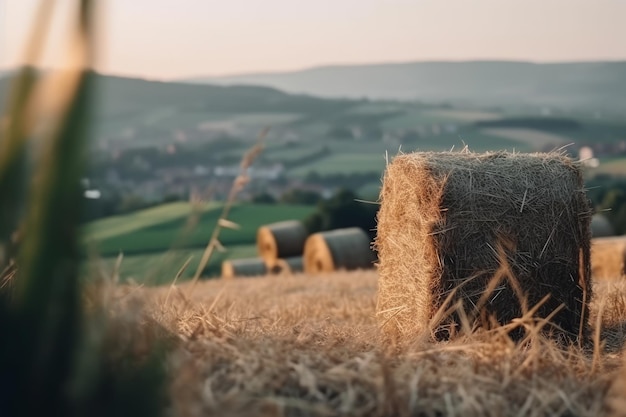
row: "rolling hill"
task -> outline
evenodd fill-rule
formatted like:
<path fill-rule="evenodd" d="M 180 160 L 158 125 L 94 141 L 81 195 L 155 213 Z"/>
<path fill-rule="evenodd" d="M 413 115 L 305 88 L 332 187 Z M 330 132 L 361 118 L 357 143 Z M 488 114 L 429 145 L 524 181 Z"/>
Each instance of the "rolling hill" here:
<path fill-rule="evenodd" d="M 310 96 L 289 94 L 270 87 L 251 86 L 192 85 L 179 82 L 165 82 L 142 79 L 103 75 L 96 73 L 94 87 L 96 92 L 95 113 L 96 137 L 118 139 L 130 139 L 126 142 L 149 144 L 159 143 L 159 138 L 165 137 L 170 138 L 173 130 L 191 128 L 195 129 L 204 124 L 229 122 L 236 118 L 239 124 L 275 125 L 277 117 L 279 121 L 302 117 L 309 118 L 323 118 L 342 111 L 355 105 L 356 101 L 342 100 L 329 100 Z M 0 77 L 0 101 L 5 102 L 9 89 L 10 77 Z M 247 119 L 239 120 L 243 114 Z M 125 134 L 131 130 L 134 134 Z"/>
<path fill-rule="evenodd" d="M 538 105 L 626 112 L 626 62 L 594 62 L 541 64 L 526 62 L 488 61 L 471 61 L 467 62 L 422 62 L 364 65 L 326 66 L 291 72 L 245 74 L 230 76 L 195 78 L 190 82 L 229 85 L 260 85 L 273 87 L 287 92 L 329 97 L 411 100 L 430 102 L 452 101 L 484 105 Z"/>

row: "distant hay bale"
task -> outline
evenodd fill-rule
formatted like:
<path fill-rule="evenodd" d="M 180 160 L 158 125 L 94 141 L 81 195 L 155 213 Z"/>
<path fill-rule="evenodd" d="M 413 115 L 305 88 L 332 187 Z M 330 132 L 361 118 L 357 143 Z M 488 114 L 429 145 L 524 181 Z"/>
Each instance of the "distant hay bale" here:
<path fill-rule="evenodd" d="M 286 258 L 302 255 L 305 241 L 307 237 L 307 232 L 302 222 L 294 220 L 290 220 L 270 224 L 260 227 L 257 232 L 257 248 L 259 256 L 264 260 L 269 269 L 276 266 L 279 258 Z"/>
<path fill-rule="evenodd" d="M 227 260 L 222 262 L 222 270 L 221 274 L 222 278 L 248 277 L 264 275 L 268 274 L 270 271 L 267 267 L 263 259 L 259 258 L 247 258 L 243 259 Z"/>
<path fill-rule="evenodd" d="M 591 273 L 594 281 L 609 280 L 624 278 L 626 277 L 626 236 L 618 236 L 614 237 L 605 237 L 592 239 L 591 248 Z"/>
<path fill-rule="evenodd" d="M 615 232 L 613 227 L 606 217 L 601 214 L 593 214 L 591 221 L 591 233 L 593 238 L 600 237 L 614 236 Z"/>
<path fill-rule="evenodd" d="M 303 265 L 304 261 L 302 256 L 298 256 L 296 257 L 292 257 L 283 259 L 279 259 L 277 263 L 277 267 L 280 271 L 280 273 L 287 274 L 292 274 L 304 271 Z"/>
<path fill-rule="evenodd" d="M 481 154 L 467 152 L 417 153 L 397 156 L 387 167 L 382 187 L 376 244 L 379 256 L 379 285 L 377 312 L 386 341 L 401 342 L 432 330 L 438 338 L 446 338 L 457 328 L 461 320 L 459 314 L 449 314 L 436 330 L 431 328 L 431 322 L 439 310 L 461 302 L 470 319 L 495 317 L 500 324 L 508 323 L 539 303 L 549 293 L 550 297 L 538 310 L 536 316 L 546 317 L 563 304 L 564 308 L 553 316 L 549 330 L 570 340 L 585 332 L 589 301 L 591 296 L 589 258 L 591 213 L 578 164 L 559 154 L 519 154 L 502 152 Z M 511 333 L 514 338 L 521 338 L 522 330 Z"/>
<path fill-rule="evenodd" d="M 306 241 L 304 249 L 304 271 L 307 273 L 317 273 L 334 271 L 340 269 L 344 269 L 348 270 L 373 267 L 373 263 L 376 258 L 374 253 L 371 248 L 371 243 L 367 234 L 362 229 L 355 227 L 323 232 L 313 234 Z"/>

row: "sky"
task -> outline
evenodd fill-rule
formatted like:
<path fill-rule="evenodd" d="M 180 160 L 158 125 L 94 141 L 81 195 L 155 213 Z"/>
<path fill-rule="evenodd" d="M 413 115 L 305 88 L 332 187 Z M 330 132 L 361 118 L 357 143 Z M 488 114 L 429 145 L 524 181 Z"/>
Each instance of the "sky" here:
<path fill-rule="evenodd" d="M 254 72 L 288 71 L 326 65 L 442 60 L 451 61 L 484 59 L 547 62 L 606 60 L 626 60 L 626 0 L 220 0 L 100 0 L 96 69 L 108 73 L 158 79 L 169 79 Z M 23 50 L 39 0 L 0 0 L 0 70 L 13 67 L 23 62 Z M 64 38 L 67 34 L 74 0 L 57 0 L 43 63 L 45 67 L 58 65 Z"/>

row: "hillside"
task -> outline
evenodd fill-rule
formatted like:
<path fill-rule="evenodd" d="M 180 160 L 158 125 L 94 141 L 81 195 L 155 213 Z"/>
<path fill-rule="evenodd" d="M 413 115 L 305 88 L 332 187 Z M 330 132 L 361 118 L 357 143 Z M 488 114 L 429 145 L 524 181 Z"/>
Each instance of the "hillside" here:
<path fill-rule="evenodd" d="M 242 86 L 192 85 L 179 82 L 164 82 L 141 79 L 95 74 L 95 89 L 96 93 L 95 114 L 96 125 L 95 136 L 101 142 L 112 142 L 125 147 L 160 143 L 172 139 L 172 131 L 178 129 L 194 129 L 232 133 L 233 119 L 243 115 L 253 116 L 243 120 L 237 120 L 241 125 L 254 125 L 253 132 L 259 126 L 273 124 L 277 121 L 289 120 L 305 117 L 317 118 L 340 112 L 355 105 L 354 101 L 324 99 L 302 95 L 288 94 L 269 87 L 257 86 Z M 0 107 L 6 100 L 10 79 L 0 75 Z"/>
<path fill-rule="evenodd" d="M 102 199 L 90 212 L 89 219 L 126 212 L 167 200 L 187 199 L 192 192 L 207 192 L 216 200 L 225 199 L 242 157 L 265 127 L 272 127 L 265 139 L 265 148 L 255 164 L 251 183 L 241 198 L 250 200 L 255 194 L 269 193 L 276 199 L 293 188 L 305 188 L 328 196 L 338 188 L 349 188 L 365 199 L 376 199 L 387 154 L 390 158 L 399 151 L 457 149 L 467 145 L 474 151 L 500 150 L 543 151 L 567 146 L 567 151 L 576 157 L 580 147 L 589 146 L 602 163 L 597 173 L 626 174 L 626 125 L 621 115 L 552 107 L 548 110 L 539 106 L 488 106 L 477 103 L 453 103 L 429 104 L 412 102 L 333 99 L 285 93 L 271 87 L 197 85 L 108 76 L 95 74 L 97 92 L 88 176 L 90 184 L 101 191 Z M 457 93 L 470 97 L 480 89 L 488 99 L 508 94 L 523 98 L 524 94 L 556 92 L 554 97 L 562 99 L 565 80 L 576 86 L 572 94 L 582 94 L 585 101 L 608 94 L 623 100 L 622 86 L 609 82 L 619 64 L 569 64 L 543 66 L 513 63 L 466 63 L 465 84 L 455 63 L 391 65 L 392 72 L 385 66 L 319 69 L 303 73 L 339 75 L 350 78 L 336 88 L 337 93 L 348 88 L 385 91 L 391 81 L 401 93 L 406 83 L 418 84 L 408 75 L 413 67 L 430 77 L 427 85 L 431 95 Z M 530 75 L 552 67 L 552 73 L 538 78 L 554 85 L 521 91 L 537 80 Z M 606 72 L 605 82 L 593 86 L 582 74 L 595 68 L 597 73 Z M 560 76 L 554 68 L 579 68 L 577 78 Z M 7 79 L 0 78 L 0 96 L 6 96 Z M 515 73 L 524 83 L 509 83 L 507 76 Z M 352 69 L 368 77 L 350 77 Z M 575 97 L 562 106 L 567 107 L 577 102 Z M 447 77 L 451 83 L 435 83 Z M 385 78 L 395 70 L 399 75 Z M 487 78 L 485 68 L 493 73 Z"/>
<path fill-rule="evenodd" d="M 327 66 L 298 71 L 278 73 L 248 74 L 221 77 L 197 78 L 190 81 L 225 84 L 245 84 L 270 86 L 290 93 L 302 93 L 328 97 L 413 100 L 432 102 L 452 101 L 486 105 L 541 105 L 571 108 L 590 108 L 611 111 L 626 111 L 626 62 L 606 62 L 539 64 L 524 62 L 486 61 L 466 62 L 422 62 L 368 65 Z"/>

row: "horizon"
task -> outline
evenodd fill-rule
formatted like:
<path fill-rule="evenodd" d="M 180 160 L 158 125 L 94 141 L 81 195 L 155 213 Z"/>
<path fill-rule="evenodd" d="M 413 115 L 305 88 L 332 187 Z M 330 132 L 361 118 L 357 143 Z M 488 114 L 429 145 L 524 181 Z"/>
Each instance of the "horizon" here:
<path fill-rule="evenodd" d="M 439 1 L 379 0 L 322 0 L 295 5 L 287 0 L 268 0 L 261 5 L 240 0 L 210 4 L 197 0 L 188 0 L 183 7 L 168 0 L 137 0 L 131 3 L 120 0 L 111 0 L 101 7 L 99 23 L 99 53 L 93 69 L 103 74 L 159 80 L 177 80 L 202 77 L 220 77 L 246 74 L 287 73 L 325 67 L 402 64 L 420 62 L 510 61 L 543 64 L 583 62 L 626 62 L 626 45 L 619 40 L 626 38 L 626 29 L 620 17 L 626 15 L 626 0 L 554 0 L 548 3 L 538 0 L 478 0 L 443 4 Z M 38 2 L 34 0 L 0 0 L 0 70 L 5 71 L 23 64 L 21 54 Z M 68 25 L 66 9 L 72 5 L 72 0 L 59 0 L 55 9 L 42 68 L 57 67 L 56 47 L 61 44 Z"/>
<path fill-rule="evenodd" d="M 504 59 L 486 59 L 440 60 L 424 60 L 388 62 L 352 63 L 332 63 L 309 67 L 286 70 L 280 70 L 254 71 L 238 73 L 221 74 L 213 75 L 191 75 L 178 78 L 166 78 L 152 77 L 148 75 L 107 72 L 95 67 L 90 67 L 90 70 L 95 72 L 100 75 L 113 77 L 137 79 L 160 82 L 172 82 L 185 81 L 206 78 L 224 78 L 245 76 L 277 74 L 279 75 L 303 72 L 322 69 L 341 68 L 350 68 L 374 66 L 386 66 L 420 64 L 451 64 L 474 63 L 506 63 L 540 65 L 596 64 L 626 63 L 626 59 L 606 60 L 553 61 L 508 60 Z M 0 76 L 7 74 L 29 65 L 23 64 L 17 66 L 5 68 L 0 67 Z M 43 71 L 52 71 L 61 69 L 61 66 L 56 67 L 32 65 L 31 66 Z"/>

